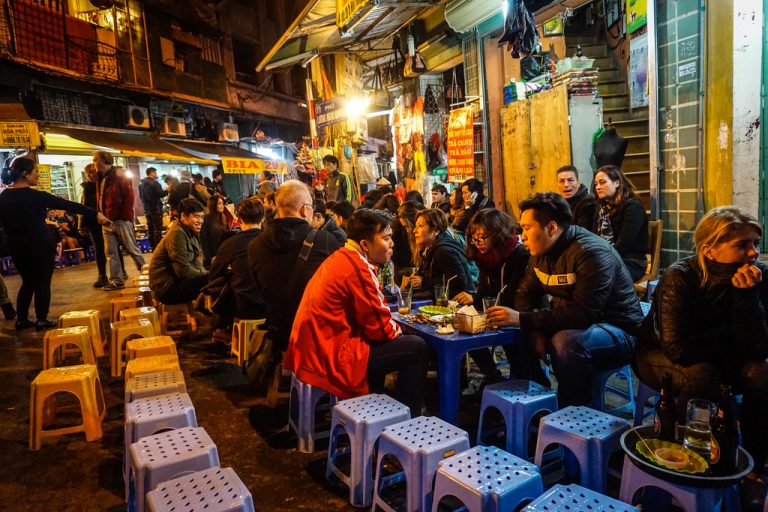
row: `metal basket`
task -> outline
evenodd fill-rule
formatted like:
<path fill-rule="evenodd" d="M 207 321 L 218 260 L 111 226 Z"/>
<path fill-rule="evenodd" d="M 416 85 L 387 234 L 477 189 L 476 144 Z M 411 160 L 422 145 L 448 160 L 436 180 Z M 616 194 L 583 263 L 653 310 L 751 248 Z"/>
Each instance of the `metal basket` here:
<path fill-rule="evenodd" d="M 458 313 L 455 314 L 456 326 L 459 331 L 471 334 L 475 334 L 485 330 L 486 322 L 486 315 L 482 314 L 476 315 L 470 315 Z"/>

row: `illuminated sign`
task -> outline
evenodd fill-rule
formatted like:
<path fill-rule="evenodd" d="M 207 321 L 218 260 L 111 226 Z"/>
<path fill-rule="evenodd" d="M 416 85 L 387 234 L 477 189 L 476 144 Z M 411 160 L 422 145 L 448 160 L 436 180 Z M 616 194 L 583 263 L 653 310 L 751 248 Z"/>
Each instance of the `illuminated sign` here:
<path fill-rule="evenodd" d="M 471 108 L 462 108 L 450 111 L 447 135 L 447 147 L 448 163 L 447 176 L 448 182 L 462 182 L 474 176 L 474 147 L 473 112 Z"/>
<path fill-rule="evenodd" d="M 370 0 L 336 0 L 336 24 L 339 28 L 343 28 L 353 19 L 356 12 L 369 3 Z"/>
<path fill-rule="evenodd" d="M 41 145 L 39 127 L 35 121 L 21 121 L 17 122 L 0 122 L 0 147 L 37 147 Z"/>
<path fill-rule="evenodd" d="M 258 174 L 267 171 L 277 174 L 286 174 L 288 171 L 288 166 L 286 162 L 282 162 L 260 159 L 238 158 L 222 158 L 222 164 L 225 174 Z"/>
<path fill-rule="evenodd" d="M 346 120 L 346 110 L 343 98 L 335 98 L 328 101 L 320 102 L 316 102 L 314 106 L 315 110 L 315 117 L 318 128 L 321 128 L 334 123 L 341 122 Z"/>

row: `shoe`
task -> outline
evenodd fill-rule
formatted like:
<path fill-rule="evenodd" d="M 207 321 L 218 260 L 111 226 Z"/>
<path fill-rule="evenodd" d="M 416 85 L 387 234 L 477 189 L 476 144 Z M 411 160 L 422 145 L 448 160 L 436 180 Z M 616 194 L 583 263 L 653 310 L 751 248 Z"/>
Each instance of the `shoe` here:
<path fill-rule="evenodd" d="M 17 315 L 12 303 L 9 302 L 0 306 L 2 310 L 5 320 L 14 320 Z"/>
<path fill-rule="evenodd" d="M 113 291 L 125 288 L 125 284 L 114 281 L 111 281 L 102 288 L 103 290 L 108 291 Z"/>
<path fill-rule="evenodd" d="M 109 281 L 106 275 L 99 275 L 98 279 L 93 285 L 94 288 L 102 288 L 108 284 L 109 284 Z"/>
<path fill-rule="evenodd" d="M 18 331 L 34 327 L 35 325 L 33 322 L 27 319 L 20 319 L 16 321 L 15 325 L 15 329 Z"/>
<path fill-rule="evenodd" d="M 55 322 L 44 319 L 45 320 L 40 320 L 36 321 L 34 325 L 36 330 L 40 331 L 53 328 L 57 326 L 57 323 Z"/>

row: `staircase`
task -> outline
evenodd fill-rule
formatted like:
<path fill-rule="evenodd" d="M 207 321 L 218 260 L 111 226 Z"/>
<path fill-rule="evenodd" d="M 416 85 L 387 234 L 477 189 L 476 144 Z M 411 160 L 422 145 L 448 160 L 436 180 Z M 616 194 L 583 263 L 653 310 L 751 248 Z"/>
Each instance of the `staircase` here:
<path fill-rule="evenodd" d="M 595 37 L 566 34 L 566 56 L 575 55 L 577 44 L 581 45 L 584 56 L 595 59 L 593 66 L 599 69 L 598 76 L 598 90 L 603 100 L 603 116 L 605 125 L 610 118 L 619 136 L 628 140 L 628 147 L 621 167 L 624 173 L 637 189 L 637 194 L 645 206 L 646 210 L 650 210 L 650 168 L 648 107 L 629 109 L 628 81 L 605 42 Z"/>

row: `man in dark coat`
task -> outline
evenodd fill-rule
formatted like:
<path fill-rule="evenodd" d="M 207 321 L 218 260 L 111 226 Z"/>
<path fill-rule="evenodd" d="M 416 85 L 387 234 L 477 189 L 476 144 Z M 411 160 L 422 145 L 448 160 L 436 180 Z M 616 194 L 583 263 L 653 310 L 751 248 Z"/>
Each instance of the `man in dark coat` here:
<path fill-rule="evenodd" d="M 139 186 L 139 192 L 143 207 L 147 224 L 147 228 L 149 241 L 152 252 L 156 248 L 162 237 L 163 218 L 162 207 L 162 199 L 167 193 L 157 181 L 157 169 L 149 166 L 146 170 L 146 176 L 141 182 Z"/>
<path fill-rule="evenodd" d="M 557 170 L 557 185 L 558 191 L 567 201 L 571 209 L 573 217 L 573 224 L 580 226 L 590 231 L 595 232 L 595 216 L 597 208 L 597 200 L 591 196 L 587 187 L 579 182 L 578 172 L 576 168 L 570 165 L 566 165 Z"/>

